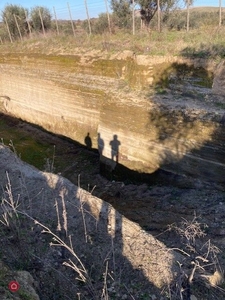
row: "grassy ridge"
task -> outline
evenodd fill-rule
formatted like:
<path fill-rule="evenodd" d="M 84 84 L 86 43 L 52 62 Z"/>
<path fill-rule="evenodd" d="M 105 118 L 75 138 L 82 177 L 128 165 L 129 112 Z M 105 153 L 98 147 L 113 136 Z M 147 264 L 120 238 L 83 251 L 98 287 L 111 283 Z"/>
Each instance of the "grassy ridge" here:
<path fill-rule="evenodd" d="M 134 36 L 129 33 L 121 31 L 113 35 L 106 34 L 89 36 L 81 34 L 75 38 L 71 36 L 56 36 L 50 33 L 46 38 L 40 35 L 31 39 L 27 39 L 21 42 L 8 43 L 0 45 L 0 53 L 18 52 L 27 54 L 31 53 L 54 54 L 71 54 L 69 55 L 79 54 L 95 50 L 103 51 L 109 54 L 120 52 L 123 50 L 133 50 L 137 55 L 141 54 L 148 55 L 169 55 L 187 57 L 191 58 L 196 57 L 209 59 L 210 58 L 218 60 L 225 57 L 225 28 L 223 27 L 205 26 L 200 29 L 194 29 L 189 32 L 181 31 L 172 31 L 164 30 L 160 33 L 155 31 L 147 32 L 141 32 Z"/>
<path fill-rule="evenodd" d="M 133 50 L 136 54 L 155 55 L 168 55 L 188 57 L 190 58 L 195 57 L 210 59 L 211 58 L 219 60 L 225 57 L 225 20 L 224 14 L 222 14 L 222 26 L 218 27 L 219 21 L 219 7 L 192 7 L 190 10 L 190 31 L 186 33 L 186 9 L 175 10 L 166 16 L 162 14 L 162 32 L 160 33 L 156 30 L 157 26 L 157 16 L 155 16 L 151 22 L 149 32 L 140 29 L 140 19 L 136 17 L 136 22 L 135 35 L 132 34 L 132 24 L 125 29 L 119 29 L 112 19 L 112 24 L 113 34 L 108 34 L 108 23 L 102 23 L 101 18 L 91 19 L 92 30 L 93 34 L 90 36 L 86 27 L 86 21 L 74 21 L 76 29 L 76 37 L 71 34 L 68 21 L 59 21 L 60 35 L 57 35 L 55 26 L 53 21 L 52 29 L 47 33 L 45 37 L 40 33 L 34 32 L 31 38 L 27 37 L 23 37 L 23 42 L 17 39 L 12 43 L 9 42 L 8 33 L 5 32 L 6 35 L 4 39 L 2 33 L 6 27 L 0 23 L 0 34 L 3 43 L 0 46 L 0 52 L 19 52 L 26 53 L 59 54 L 80 54 L 84 52 L 96 50 L 103 51 L 109 54 L 119 52 L 122 50 Z"/>

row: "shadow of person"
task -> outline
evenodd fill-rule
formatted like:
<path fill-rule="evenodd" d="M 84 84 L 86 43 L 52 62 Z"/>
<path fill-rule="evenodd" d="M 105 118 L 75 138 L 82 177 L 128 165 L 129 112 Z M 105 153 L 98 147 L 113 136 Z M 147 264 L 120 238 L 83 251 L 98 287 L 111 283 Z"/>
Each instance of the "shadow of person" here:
<path fill-rule="evenodd" d="M 90 134 L 88 131 L 86 138 L 85 136 L 84 142 L 88 149 L 91 149 L 92 147 L 92 141 L 90 135 Z"/>
<path fill-rule="evenodd" d="M 122 143 L 118 140 L 118 136 L 116 134 L 113 136 L 113 140 L 111 140 L 109 144 L 110 144 L 111 148 L 111 158 L 114 162 L 114 158 L 115 160 L 118 164 L 119 156 L 119 147 L 121 144 Z"/>
<path fill-rule="evenodd" d="M 97 144 L 98 142 L 98 150 L 100 157 L 101 158 L 103 154 L 104 146 L 104 141 L 101 137 L 100 133 L 98 133 Z"/>

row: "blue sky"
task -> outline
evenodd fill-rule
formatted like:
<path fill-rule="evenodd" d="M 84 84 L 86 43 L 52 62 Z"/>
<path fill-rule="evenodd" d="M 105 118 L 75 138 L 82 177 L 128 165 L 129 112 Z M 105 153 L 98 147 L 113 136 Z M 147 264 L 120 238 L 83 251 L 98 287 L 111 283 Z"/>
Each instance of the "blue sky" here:
<path fill-rule="evenodd" d="M 53 15 L 53 7 L 55 8 L 56 14 L 58 19 L 69 19 L 69 14 L 68 7 L 67 3 L 69 3 L 71 14 L 73 19 L 86 19 L 86 11 L 84 2 L 85 0 L 44 0 L 12 0 L 4 1 L 0 0 L 0 11 L 2 11 L 7 4 L 16 4 L 28 9 L 38 5 L 39 6 L 43 6 L 48 7 Z M 98 16 L 98 14 L 102 12 L 106 12 L 105 0 L 86 0 L 88 6 L 89 17 L 94 17 Z M 219 0 L 194 0 L 194 6 L 219 6 Z M 108 0 L 108 8 L 110 8 L 110 0 Z M 225 3 L 225 0 L 223 4 L 222 0 L 222 5 Z"/>

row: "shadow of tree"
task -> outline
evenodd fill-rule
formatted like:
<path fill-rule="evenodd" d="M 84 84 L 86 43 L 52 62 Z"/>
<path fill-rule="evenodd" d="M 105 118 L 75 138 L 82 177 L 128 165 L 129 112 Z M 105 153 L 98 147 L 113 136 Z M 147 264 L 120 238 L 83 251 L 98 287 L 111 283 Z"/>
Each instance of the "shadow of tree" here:
<path fill-rule="evenodd" d="M 220 58 L 224 58 L 225 56 L 225 50 L 224 45 L 220 44 L 215 45 L 215 44 L 206 43 L 202 43 L 198 48 L 194 47 L 187 47 L 185 48 L 181 51 L 181 55 L 186 58 L 193 59 L 198 58 L 202 58 L 207 60 L 211 59 Z"/>
<path fill-rule="evenodd" d="M 155 141 L 149 141 L 149 151 L 159 153 L 159 168 L 168 171 L 208 181 L 219 182 L 223 183 L 225 163 L 224 156 L 224 146 L 223 127 L 221 122 L 224 112 L 211 105 L 214 102 L 213 95 L 211 95 L 212 100 L 205 101 L 204 94 L 204 88 L 212 88 L 213 73 L 208 67 L 208 61 L 213 58 L 209 51 L 204 61 L 196 61 L 189 48 L 185 48 L 181 53 L 181 56 L 188 58 L 187 64 L 181 63 L 176 63 L 160 68 L 155 79 L 155 93 L 157 94 L 159 88 L 167 87 L 168 97 L 162 96 L 159 103 L 159 96 L 153 95 L 150 100 L 154 103 L 155 108 L 149 112 L 149 128 L 154 128 L 155 132 Z M 224 53 L 224 47 L 215 45 L 210 48 L 215 53 Z M 203 46 L 199 49 L 192 48 L 192 53 L 198 53 L 203 49 L 209 50 Z M 182 91 L 175 96 L 176 89 Z"/>
<path fill-rule="evenodd" d="M 169 88 L 176 89 L 176 84 L 177 86 L 181 84 L 184 86 L 188 84 L 196 86 L 203 87 L 212 88 L 212 80 L 213 76 L 212 72 L 206 69 L 206 66 L 203 62 L 201 66 L 194 66 L 194 63 L 190 61 L 186 63 L 179 63 L 175 62 L 171 64 L 172 63 L 163 63 L 155 66 L 154 75 L 154 80 L 155 92 L 158 93 L 160 89 Z"/>

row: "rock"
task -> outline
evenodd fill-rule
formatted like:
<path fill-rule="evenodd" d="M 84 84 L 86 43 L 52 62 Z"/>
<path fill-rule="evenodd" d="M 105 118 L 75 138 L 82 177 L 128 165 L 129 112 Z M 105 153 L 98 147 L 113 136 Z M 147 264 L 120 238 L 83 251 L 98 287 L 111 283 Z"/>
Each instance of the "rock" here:
<path fill-rule="evenodd" d="M 16 280 L 19 284 L 20 288 L 19 288 L 18 292 L 10 293 L 10 299 L 13 300 L 22 300 L 27 299 L 36 300 L 40 300 L 40 299 L 35 290 L 34 287 L 36 283 L 30 273 L 26 271 L 11 271 L 1 260 L 0 262 L 0 272 L 1 282 L 5 284 L 0 288 L 1 300 L 5 300 L 9 299 L 9 291 L 8 287 L 9 281 L 10 283 L 9 278 L 11 278 L 11 280 Z M 7 288 L 5 287 L 3 286 L 7 286 Z"/>
<path fill-rule="evenodd" d="M 21 286 L 27 294 L 28 295 L 30 295 L 31 299 L 34 300 L 40 300 L 39 296 L 37 294 L 34 289 L 35 283 L 34 279 L 33 278 L 29 272 L 25 271 L 17 271 L 15 277 L 16 275 L 16 278 L 20 284 Z"/>

